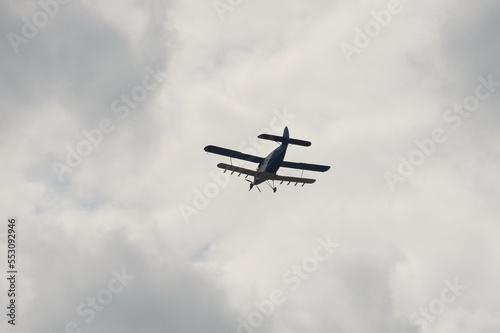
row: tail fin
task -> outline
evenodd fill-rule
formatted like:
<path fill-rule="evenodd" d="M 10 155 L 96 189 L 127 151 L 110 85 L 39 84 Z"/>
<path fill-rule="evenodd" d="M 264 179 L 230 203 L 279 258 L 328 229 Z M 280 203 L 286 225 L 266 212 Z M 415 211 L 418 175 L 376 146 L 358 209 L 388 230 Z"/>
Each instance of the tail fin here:
<path fill-rule="evenodd" d="M 283 133 L 283 137 L 287 139 L 291 138 L 289 136 L 289 131 L 287 126 L 285 126 Z"/>

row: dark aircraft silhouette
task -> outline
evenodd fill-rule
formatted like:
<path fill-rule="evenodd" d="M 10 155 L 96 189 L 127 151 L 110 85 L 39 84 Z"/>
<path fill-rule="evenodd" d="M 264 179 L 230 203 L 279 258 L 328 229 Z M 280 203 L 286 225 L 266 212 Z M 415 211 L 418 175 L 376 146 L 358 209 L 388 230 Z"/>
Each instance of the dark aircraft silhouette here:
<path fill-rule="evenodd" d="M 289 182 L 286 184 L 295 183 L 295 187 L 300 182 L 302 185 L 314 183 L 315 179 L 296 177 L 281 176 L 276 174 L 280 167 L 290 168 L 320 172 L 324 172 L 330 169 L 331 166 L 284 161 L 285 155 L 289 144 L 309 147 L 312 142 L 291 138 L 290 139 L 288 127 L 284 127 L 283 136 L 279 136 L 267 134 L 260 134 L 257 138 L 279 142 L 281 145 L 274 150 L 265 158 L 247 154 L 232 150 L 211 145 L 207 146 L 203 149 L 207 152 L 230 157 L 230 159 L 234 158 L 248 161 L 258 163 L 257 171 L 255 171 L 231 165 L 220 163 L 217 166 L 225 171 L 230 170 L 232 175 L 235 172 L 240 175 L 245 173 L 246 177 L 251 176 L 255 177 L 253 181 L 247 179 L 250 183 L 250 191 L 255 185 L 260 192 L 258 185 L 265 182 L 276 192 L 277 188 L 274 185 L 274 181 Z M 268 182 L 273 181 L 273 186 Z"/>

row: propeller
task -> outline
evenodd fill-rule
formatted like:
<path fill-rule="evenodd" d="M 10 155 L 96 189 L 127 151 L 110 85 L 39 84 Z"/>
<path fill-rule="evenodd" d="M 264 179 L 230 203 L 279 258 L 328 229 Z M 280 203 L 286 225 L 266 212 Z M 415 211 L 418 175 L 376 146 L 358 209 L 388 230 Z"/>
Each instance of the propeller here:
<path fill-rule="evenodd" d="M 250 183 L 250 185 L 249 192 L 254 186 L 254 185 L 253 182 L 247 179 L 244 179 Z M 261 192 L 260 188 L 256 185 L 255 186 L 258 190 L 260 192 Z"/>

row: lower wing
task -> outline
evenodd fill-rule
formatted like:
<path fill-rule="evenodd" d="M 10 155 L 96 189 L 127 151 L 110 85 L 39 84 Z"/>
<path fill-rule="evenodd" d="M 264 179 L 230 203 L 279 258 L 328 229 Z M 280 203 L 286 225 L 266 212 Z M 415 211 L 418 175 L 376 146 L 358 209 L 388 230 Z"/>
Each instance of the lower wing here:
<path fill-rule="evenodd" d="M 295 186 L 299 183 L 304 184 L 312 184 L 317 180 L 307 178 L 282 176 L 272 173 L 255 171 L 235 166 L 222 163 L 220 163 L 216 166 L 222 169 L 227 170 L 238 173 L 239 175 L 244 174 L 252 176 L 257 177 L 263 180 L 275 180 L 283 182 L 288 182 L 288 184 L 292 183 L 296 183 Z"/>

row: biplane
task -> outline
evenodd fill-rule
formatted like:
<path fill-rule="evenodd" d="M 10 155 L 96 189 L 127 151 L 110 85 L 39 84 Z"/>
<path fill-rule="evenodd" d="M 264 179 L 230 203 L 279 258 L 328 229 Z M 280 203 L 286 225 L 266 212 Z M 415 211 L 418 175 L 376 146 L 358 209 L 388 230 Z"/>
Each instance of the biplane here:
<path fill-rule="evenodd" d="M 292 183 L 304 185 L 313 183 L 317 180 L 302 177 L 304 170 L 319 172 L 324 172 L 330 169 L 330 166 L 314 164 L 291 162 L 284 160 L 288 145 L 296 145 L 308 147 L 311 146 L 311 142 L 292 138 L 290 138 L 288 127 L 285 127 L 282 136 L 267 134 L 260 134 L 257 138 L 279 142 L 281 144 L 275 149 L 265 158 L 211 145 L 204 147 L 205 152 L 226 156 L 230 158 L 231 164 L 220 163 L 216 165 L 225 171 L 231 171 L 231 174 L 238 173 L 238 176 L 245 174 L 245 178 L 250 184 L 250 191 L 255 185 L 260 192 L 258 185 L 264 182 L 269 185 L 275 193 L 277 189 L 274 185 L 274 181 L 280 181 L 288 184 Z M 295 177 L 276 175 L 280 167 L 303 170 L 301 177 Z M 232 158 L 258 163 L 256 171 L 233 165 Z M 246 179 L 250 176 L 254 177 L 253 181 Z"/>

